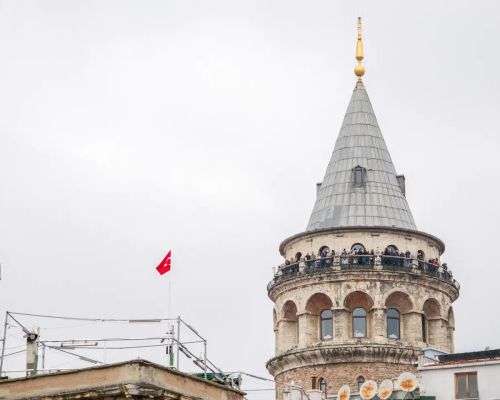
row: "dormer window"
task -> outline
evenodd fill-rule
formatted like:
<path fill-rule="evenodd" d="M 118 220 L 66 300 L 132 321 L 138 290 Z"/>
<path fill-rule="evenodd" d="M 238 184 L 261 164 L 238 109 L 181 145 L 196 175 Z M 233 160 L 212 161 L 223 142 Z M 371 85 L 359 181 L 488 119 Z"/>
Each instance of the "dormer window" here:
<path fill-rule="evenodd" d="M 361 187 L 359 186 L 363 186 L 365 178 L 366 169 L 358 165 L 354 169 L 354 186 Z"/>

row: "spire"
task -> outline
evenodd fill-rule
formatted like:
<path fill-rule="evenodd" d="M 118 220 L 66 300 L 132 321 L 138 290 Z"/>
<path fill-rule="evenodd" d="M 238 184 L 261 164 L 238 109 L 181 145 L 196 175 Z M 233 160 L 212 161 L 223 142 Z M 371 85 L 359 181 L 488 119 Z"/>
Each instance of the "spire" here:
<path fill-rule="evenodd" d="M 322 183 L 318 187 L 316 200 L 306 231 L 351 226 L 370 227 L 393 227 L 413 230 L 417 229 L 408 204 L 398 180 L 396 172 L 362 80 L 358 79 Z"/>
<path fill-rule="evenodd" d="M 356 60 L 358 61 L 358 65 L 355 67 L 354 71 L 356 76 L 361 80 L 361 78 L 364 74 L 365 72 L 365 68 L 361 63 L 364 57 L 363 52 L 362 34 L 361 17 L 358 17 L 358 34 L 357 38 L 356 55 Z"/>

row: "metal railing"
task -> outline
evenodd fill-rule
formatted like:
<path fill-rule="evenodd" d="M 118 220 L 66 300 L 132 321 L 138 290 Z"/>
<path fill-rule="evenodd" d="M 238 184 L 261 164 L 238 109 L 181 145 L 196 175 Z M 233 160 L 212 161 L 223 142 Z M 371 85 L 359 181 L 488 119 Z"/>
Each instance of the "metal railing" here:
<path fill-rule="evenodd" d="M 356 271 L 379 270 L 412 273 L 412 274 L 429 276 L 453 284 L 458 290 L 460 287 L 459 283 L 453 278 L 451 273 L 445 267 L 433 264 L 417 258 L 385 255 L 379 255 L 367 254 L 365 255 L 338 255 L 300 261 L 286 265 L 282 265 L 277 268 L 274 278 L 267 286 L 268 292 L 277 284 L 295 277 L 322 273 L 344 271 Z"/>

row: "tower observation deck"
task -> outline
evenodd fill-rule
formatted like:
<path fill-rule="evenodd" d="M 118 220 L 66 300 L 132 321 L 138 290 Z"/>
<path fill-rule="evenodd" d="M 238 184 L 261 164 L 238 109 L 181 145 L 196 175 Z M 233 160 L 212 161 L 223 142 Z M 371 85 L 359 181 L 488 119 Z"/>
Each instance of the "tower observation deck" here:
<path fill-rule="evenodd" d="M 322 182 L 317 185 L 317 196 L 306 230 L 284 240 L 279 249 L 285 261 L 275 269 L 274 277 L 267 287 L 270 299 L 274 302 L 273 315 L 275 338 L 275 356 L 266 363 L 269 371 L 275 378 L 278 399 L 284 386 L 292 381 L 306 389 L 320 389 L 327 395 L 334 395 L 343 384 L 350 384 L 352 392 L 357 392 L 359 383 L 369 379 L 378 380 L 395 378 L 403 371 L 416 372 L 417 358 L 429 347 L 444 352 L 453 352 L 454 318 L 452 304 L 459 296 L 459 285 L 446 265 L 439 262 L 445 248 L 444 243 L 436 237 L 418 230 L 405 196 L 405 178 L 396 172 L 362 79 L 365 69 L 361 62 L 364 56 L 360 22 L 359 20 L 355 72 L 357 79 L 332 155 Z"/>

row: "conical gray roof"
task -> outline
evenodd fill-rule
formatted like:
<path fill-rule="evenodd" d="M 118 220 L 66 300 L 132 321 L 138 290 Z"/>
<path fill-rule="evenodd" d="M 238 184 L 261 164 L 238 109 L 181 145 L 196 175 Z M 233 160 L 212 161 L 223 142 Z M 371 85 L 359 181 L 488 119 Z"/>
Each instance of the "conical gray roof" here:
<path fill-rule="evenodd" d="M 358 79 L 322 183 L 318 188 L 316 201 L 306 231 L 329 228 L 360 226 L 371 227 L 375 226 L 392 227 L 416 230 L 416 226 L 407 201 L 398 182 L 396 172 L 363 83 Z M 355 169 L 359 166 L 362 170 L 362 183 L 355 183 Z"/>

